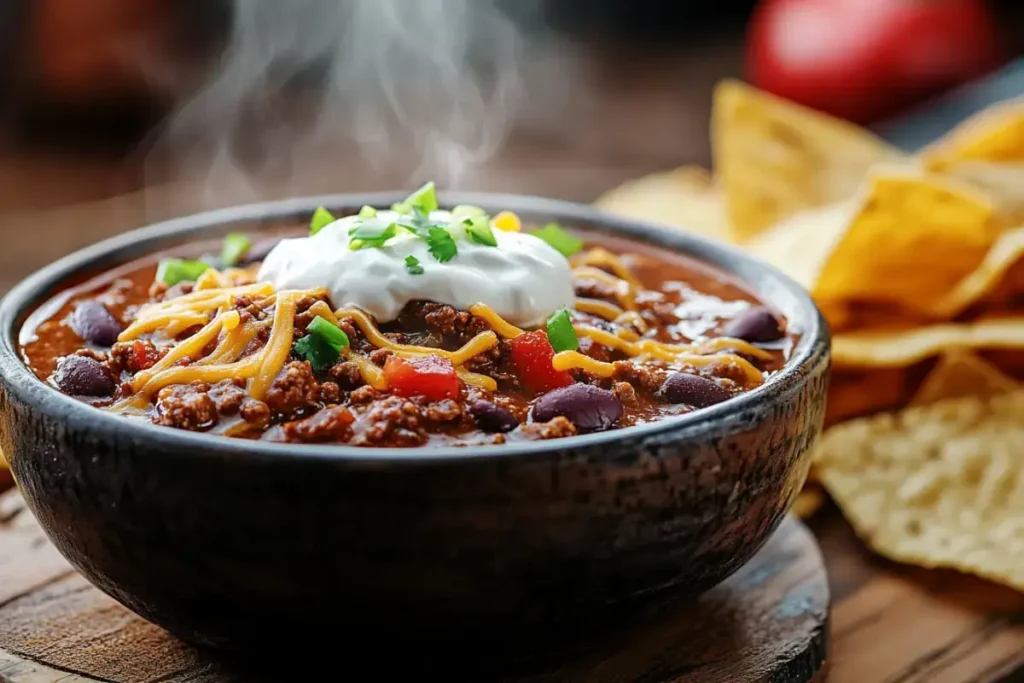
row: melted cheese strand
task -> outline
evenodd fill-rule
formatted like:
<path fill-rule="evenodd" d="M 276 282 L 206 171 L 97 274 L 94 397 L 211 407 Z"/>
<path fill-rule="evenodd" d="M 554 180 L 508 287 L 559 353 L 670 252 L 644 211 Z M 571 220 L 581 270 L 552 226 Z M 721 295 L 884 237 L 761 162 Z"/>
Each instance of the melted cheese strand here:
<path fill-rule="evenodd" d="M 706 356 L 698 355 L 679 354 L 675 359 L 678 364 L 685 364 L 697 367 L 705 367 L 719 362 L 730 364 L 741 369 L 751 384 L 757 386 L 764 382 L 762 373 L 744 359 L 738 356 L 730 354 L 723 354 Z M 587 372 L 603 378 L 609 378 L 614 375 L 615 367 L 613 363 L 598 361 L 575 351 L 564 351 L 555 354 L 552 361 L 553 367 L 557 370 L 581 369 Z"/>
<path fill-rule="evenodd" d="M 470 307 L 469 312 L 487 322 L 495 332 L 505 338 L 511 339 L 523 334 L 523 330 L 509 323 L 489 307 L 482 303 L 477 303 Z"/>
<path fill-rule="evenodd" d="M 497 388 L 497 382 L 492 378 L 486 375 L 471 372 L 462 367 L 457 367 L 456 372 L 460 379 L 467 384 L 475 386 L 488 391 L 495 391 Z"/>
<path fill-rule="evenodd" d="M 249 392 L 252 397 L 258 400 L 262 400 L 274 379 L 284 365 L 291 351 L 294 332 L 294 320 L 296 312 L 296 303 L 299 293 L 292 291 L 279 293 L 270 337 L 261 353 L 262 361 L 259 366 L 259 370 L 250 385 Z"/>
<path fill-rule="evenodd" d="M 613 288 L 615 292 L 616 297 L 623 308 L 630 310 L 635 310 L 635 299 L 630 284 L 628 282 L 597 268 L 589 266 L 583 266 L 573 270 L 573 276 L 578 278 L 594 280 Z"/>
<path fill-rule="evenodd" d="M 577 298 L 574 305 L 575 309 L 588 314 L 596 315 L 606 320 L 611 321 L 615 320 L 625 312 L 622 308 L 614 304 L 599 299 L 587 298 Z"/>
<path fill-rule="evenodd" d="M 628 283 L 634 290 L 642 288 L 642 285 L 616 255 L 601 247 L 594 247 L 581 255 L 580 261 L 584 266 L 603 267 L 608 268 L 620 279 Z"/>
<path fill-rule="evenodd" d="M 170 367 L 187 357 L 199 357 L 204 349 L 212 340 L 216 338 L 221 329 L 223 321 L 222 316 L 217 316 L 202 329 L 170 350 L 167 354 L 151 367 L 136 374 L 132 380 L 133 391 L 137 393 L 157 374 Z"/>
<path fill-rule="evenodd" d="M 368 315 L 359 309 L 348 307 L 337 310 L 335 314 L 338 318 L 351 317 L 369 341 L 379 348 L 388 348 L 400 354 L 416 356 L 431 355 L 441 356 L 448 359 L 455 365 L 461 365 L 469 359 L 494 347 L 498 342 L 497 336 L 490 331 L 480 333 L 455 352 L 451 352 L 436 348 L 401 344 L 395 342 L 382 335 Z"/>

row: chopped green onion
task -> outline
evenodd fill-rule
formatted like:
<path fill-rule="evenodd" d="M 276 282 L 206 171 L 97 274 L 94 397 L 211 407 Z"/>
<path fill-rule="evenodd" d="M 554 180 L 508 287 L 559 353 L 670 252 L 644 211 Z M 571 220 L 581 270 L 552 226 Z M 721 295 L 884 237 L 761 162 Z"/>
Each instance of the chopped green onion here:
<path fill-rule="evenodd" d="M 324 339 L 333 348 L 340 353 L 341 349 L 350 344 L 349 339 L 345 332 L 335 325 L 318 315 L 311 321 L 307 327 L 307 331 Z"/>
<path fill-rule="evenodd" d="M 443 263 L 452 259 L 457 253 L 457 247 L 455 242 L 448 230 L 443 227 L 437 225 L 433 225 L 428 228 L 426 239 L 428 250 L 436 260 Z"/>
<path fill-rule="evenodd" d="M 451 214 L 453 219 L 460 220 L 469 218 L 486 217 L 487 213 L 480 207 L 469 205 L 458 205 L 452 209 Z"/>
<path fill-rule="evenodd" d="M 331 367 L 340 359 L 342 349 L 350 343 L 346 333 L 322 317 L 316 316 L 307 327 L 308 334 L 295 342 L 294 349 L 295 354 L 309 361 L 315 373 L 319 374 Z"/>
<path fill-rule="evenodd" d="M 563 308 L 550 315 L 546 322 L 546 326 L 548 339 L 555 352 L 572 351 L 579 349 L 578 338 L 571 322 L 568 310 Z"/>
<path fill-rule="evenodd" d="M 238 233 L 231 233 L 225 237 L 221 253 L 221 261 L 224 266 L 233 266 L 237 264 L 250 248 L 252 243 L 245 234 Z"/>
<path fill-rule="evenodd" d="M 336 220 L 334 216 L 324 207 L 318 207 L 313 214 L 310 225 L 310 236 L 317 234 L 322 229 Z"/>
<path fill-rule="evenodd" d="M 497 247 L 497 241 L 491 226 L 490 219 L 485 215 L 465 219 L 463 223 L 471 240 L 480 244 L 493 247 Z"/>
<path fill-rule="evenodd" d="M 206 270 L 210 269 L 211 265 L 202 261 L 192 260 L 185 260 L 177 258 L 169 258 L 160 260 L 156 276 L 156 279 L 170 285 L 174 285 L 181 282 L 197 280 Z"/>
<path fill-rule="evenodd" d="M 389 223 L 377 218 L 362 219 L 349 230 L 350 239 L 349 248 L 353 250 L 382 247 L 386 242 L 397 234 L 397 223 Z"/>
<path fill-rule="evenodd" d="M 377 210 L 373 207 L 368 205 L 364 205 L 361 209 L 358 215 L 362 218 L 371 218 L 377 216 Z"/>
<path fill-rule="evenodd" d="M 424 214 L 428 214 L 438 209 L 439 205 L 436 196 L 435 182 L 429 181 L 402 201 L 393 205 L 392 209 L 399 213 L 408 213 L 414 208 L 420 209 Z"/>
<path fill-rule="evenodd" d="M 567 258 L 580 251 L 583 247 L 583 241 L 563 230 L 557 223 L 551 222 L 542 228 L 532 231 L 530 234 L 541 239 L 560 252 Z"/>
<path fill-rule="evenodd" d="M 425 272 L 423 267 L 418 259 L 412 255 L 407 255 L 405 258 L 406 271 L 412 275 L 419 275 Z"/>

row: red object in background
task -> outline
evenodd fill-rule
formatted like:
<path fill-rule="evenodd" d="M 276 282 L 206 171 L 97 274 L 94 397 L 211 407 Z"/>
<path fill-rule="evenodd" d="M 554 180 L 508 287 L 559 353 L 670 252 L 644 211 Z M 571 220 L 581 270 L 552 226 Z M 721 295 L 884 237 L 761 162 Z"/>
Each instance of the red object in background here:
<path fill-rule="evenodd" d="M 867 123 L 892 113 L 928 95 L 971 80 L 1001 65 L 1003 57 L 995 18 L 985 0 L 762 0 L 751 19 L 747 47 L 747 79 L 755 86 L 784 98 L 859 123 Z"/>
<path fill-rule="evenodd" d="M 387 360 L 384 367 L 384 374 L 391 392 L 401 397 L 423 396 L 432 401 L 440 401 L 447 398 L 453 399 L 459 397 L 459 385 L 456 372 L 451 361 L 439 356 L 425 356 L 421 358 L 406 359 L 393 354 Z"/>

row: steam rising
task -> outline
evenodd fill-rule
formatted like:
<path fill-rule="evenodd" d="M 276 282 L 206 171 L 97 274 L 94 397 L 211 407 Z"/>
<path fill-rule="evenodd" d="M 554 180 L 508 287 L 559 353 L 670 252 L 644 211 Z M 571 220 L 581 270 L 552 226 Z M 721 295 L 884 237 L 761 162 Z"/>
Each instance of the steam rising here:
<path fill-rule="evenodd" d="M 214 74 L 171 116 L 156 145 L 161 165 L 169 161 L 193 178 L 202 172 L 211 201 L 258 199 L 257 184 L 266 178 L 285 191 L 301 190 L 300 176 L 314 165 L 339 177 L 333 191 L 345 191 L 341 178 L 386 173 L 406 185 L 431 177 L 444 187 L 457 187 L 498 150 L 515 116 L 522 96 L 521 66 L 525 48 L 517 26 L 489 0 L 234 0 L 231 33 Z"/>

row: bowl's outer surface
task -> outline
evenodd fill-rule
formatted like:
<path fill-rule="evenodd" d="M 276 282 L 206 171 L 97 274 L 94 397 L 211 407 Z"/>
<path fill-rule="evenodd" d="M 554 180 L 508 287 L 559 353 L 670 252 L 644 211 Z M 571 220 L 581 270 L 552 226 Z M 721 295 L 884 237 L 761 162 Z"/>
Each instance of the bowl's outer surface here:
<path fill-rule="evenodd" d="M 758 550 L 781 520 L 807 477 L 810 447 L 821 430 L 829 362 L 828 331 L 809 298 L 780 274 L 727 249 L 677 233 L 611 218 L 584 207 L 528 198 L 465 195 L 443 203 L 471 203 L 659 243 L 715 263 L 735 273 L 800 327 L 804 336 L 788 369 L 751 394 L 682 418 L 615 432 L 504 448 L 397 451 L 259 444 L 137 424 L 78 403 L 35 380 L 17 356 L 15 338 L 27 311 L 83 265 L 106 267 L 162 246 L 227 232 L 240 221 L 305 217 L 318 203 L 342 210 L 392 202 L 396 195 L 302 199 L 192 217 L 120 237 L 59 262 L 22 283 L 0 304 L 0 442 L 29 505 L 56 546 L 89 580 L 144 617 L 190 640 L 224 646 L 244 646 L 336 630 L 441 638 L 454 633 L 499 633 L 586 615 L 607 606 L 640 603 L 637 597 L 672 598 L 696 595 L 730 575 Z"/>

